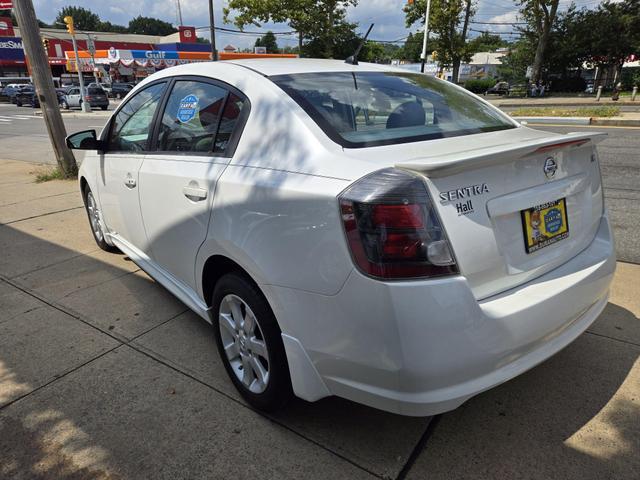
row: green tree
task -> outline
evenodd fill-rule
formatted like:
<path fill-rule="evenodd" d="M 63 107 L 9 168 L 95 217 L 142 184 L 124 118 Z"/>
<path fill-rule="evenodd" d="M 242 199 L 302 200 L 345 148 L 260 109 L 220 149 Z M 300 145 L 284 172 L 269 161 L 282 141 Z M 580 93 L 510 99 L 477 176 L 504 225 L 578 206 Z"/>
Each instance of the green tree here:
<path fill-rule="evenodd" d="M 138 34 L 164 36 L 169 35 L 178 31 L 169 23 L 156 18 L 139 16 L 129 21 L 128 27 L 129 33 Z"/>
<path fill-rule="evenodd" d="M 128 33 L 128 28 L 121 25 L 113 24 L 108 21 L 104 21 L 106 22 L 101 22 L 96 30 L 104 32 L 123 33 Z"/>
<path fill-rule="evenodd" d="M 522 17 L 530 26 L 535 35 L 537 45 L 533 61 L 531 80 L 533 82 L 537 82 L 542 78 L 543 66 L 552 30 L 557 17 L 557 13 L 559 4 L 559 0 L 520 0 L 521 9 L 520 13 Z"/>
<path fill-rule="evenodd" d="M 447 68 L 451 67 L 453 71 L 453 80 L 457 82 L 461 62 L 470 60 L 472 54 L 466 39 L 468 31 L 469 23 L 476 11 L 472 0 L 440 0 L 431 3 L 431 10 L 429 22 L 430 35 L 433 34 L 433 40 L 429 39 L 428 51 L 437 50 L 439 61 L 442 67 Z M 414 2 L 406 5 L 404 9 L 406 17 L 406 24 L 409 28 L 416 23 L 424 24 L 424 17 L 426 6 L 426 0 L 417 0 Z"/>
<path fill-rule="evenodd" d="M 69 16 L 73 16 L 75 27 L 80 30 L 86 30 L 95 31 L 99 29 L 101 21 L 99 16 L 88 9 L 82 7 L 66 6 L 59 11 L 54 22 L 59 25 L 64 25 L 64 17 Z"/>
<path fill-rule="evenodd" d="M 338 57 L 337 53 L 345 44 L 346 39 L 345 34 L 350 27 L 354 30 L 355 26 L 346 22 L 346 9 L 348 5 L 357 6 L 357 0 L 230 0 L 228 6 L 224 8 L 224 21 L 229 23 L 233 12 L 233 23 L 241 29 L 248 25 L 254 25 L 259 27 L 265 22 L 285 23 L 298 33 L 298 50 L 308 55 L 318 55 L 324 57 Z M 310 44 L 309 48 L 303 48 L 305 40 Z"/>
<path fill-rule="evenodd" d="M 414 34 L 410 33 L 409 34 L 404 44 L 403 51 L 403 59 L 413 62 L 419 62 L 423 43 L 424 33 L 425 32 L 421 31 Z"/>
<path fill-rule="evenodd" d="M 257 39 L 255 43 L 255 47 L 266 47 L 267 53 L 278 53 L 279 51 L 276 38 L 272 31 L 268 31 L 265 35 Z"/>
<path fill-rule="evenodd" d="M 502 65 L 498 67 L 498 73 L 499 77 L 511 83 L 525 82 L 527 68 L 531 65 L 531 61 L 535 53 L 535 47 L 529 38 L 521 38 L 511 45 L 507 54 L 500 59 Z"/>
<path fill-rule="evenodd" d="M 640 0 L 626 0 L 621 2 L 615 2 L 608 1 L 601 4 L 594 10 L 588 10 L 584 9 L 576 13 L 573 19 L 574 38 L 578 52 L 577 56 L 580 60 L 599 67 L 615 67 L 620 78 L 624 62 L 631 54 L 637 54 L 640 49 Z"/>

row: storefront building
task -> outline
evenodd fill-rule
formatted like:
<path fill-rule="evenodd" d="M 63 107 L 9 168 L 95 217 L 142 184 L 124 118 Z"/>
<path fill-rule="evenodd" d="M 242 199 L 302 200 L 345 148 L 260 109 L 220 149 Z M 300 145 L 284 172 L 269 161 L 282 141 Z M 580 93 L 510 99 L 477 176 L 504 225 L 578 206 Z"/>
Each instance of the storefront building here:
<path fill-rule="evenodd" d="M 94 75 L 93 65 L 85 59 L 91 59 L 88 49 L 90 41 L 94 44 L 96 53 L 113 51 L 118 52 L 118 62 L 112 62 L 106 57 L 99 62 L 96 58 L 97 70 L 96 75 L 105 80 L 112 79 L 120 79 L 131 81 L 142 78 L 159 69 L 170 65 L 172 60 L 187 62 L 209 60 L 210 45 L 197 43 L 194 27 L 180 27 L 180 31 L 168 36 L 159 36 L 115 33 L 107 32 L 76 32 L 76 39 L 83 73 L 90 80 Z M 10 17 L 1 17 L 0 22 L 0 77 L 29 77 L 29 72 L 23 49 L 19 28 L 12 25 Z M 67 52 L 73 52 L 72 36 L 64 29 L 40 28 L 41 38 L 48 41 L 46 51 L 54 78 L 72 78 L 72 74 L 76 75 L 75 63 L 68 62 Z M 143 58 L 128 54 L 123 52 L 143 52 Z"/>

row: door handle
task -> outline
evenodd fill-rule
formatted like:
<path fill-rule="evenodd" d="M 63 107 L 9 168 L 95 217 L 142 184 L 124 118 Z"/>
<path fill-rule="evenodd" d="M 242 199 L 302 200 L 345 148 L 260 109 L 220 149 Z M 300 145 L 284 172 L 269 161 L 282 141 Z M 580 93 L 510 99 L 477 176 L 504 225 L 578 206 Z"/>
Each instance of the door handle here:
<path fill-rule="evenodd" d="M 189 199 L 193 201 L 200 201 L 206 199 L 208 193 L 206 189 L 201 188 L 189 185 L 183 187 L 183 194 Z"/>
<path fill-rule="evenodd" d="M 132 177 L 130 173 L 128 173 L 126 178 L 124 182 L 125 186 L 131 189 L 135 187 L 136 187 L 136 180 Z"/>

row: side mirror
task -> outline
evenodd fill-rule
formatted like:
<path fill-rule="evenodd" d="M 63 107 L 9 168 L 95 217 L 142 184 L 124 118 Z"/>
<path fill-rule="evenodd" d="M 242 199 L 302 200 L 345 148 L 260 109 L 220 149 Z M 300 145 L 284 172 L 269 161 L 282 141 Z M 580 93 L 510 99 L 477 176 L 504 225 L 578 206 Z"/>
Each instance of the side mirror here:
<path fill-rule="evenodd" d="M 95 130 L 85 130 L 73 134 L 66 137 L 66 144 L 70 149 L 87 150 L 93 150 L 104 151 L 105 145 L 103 141 L 98 139 Z"/>

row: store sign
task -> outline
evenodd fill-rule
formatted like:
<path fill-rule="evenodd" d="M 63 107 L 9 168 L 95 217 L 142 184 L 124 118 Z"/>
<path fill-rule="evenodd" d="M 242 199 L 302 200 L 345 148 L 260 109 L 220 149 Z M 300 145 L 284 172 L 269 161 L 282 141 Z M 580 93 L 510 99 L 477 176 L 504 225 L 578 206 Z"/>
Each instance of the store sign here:
<path fill-rule="evenodd" d="M 23 46 L 21 38 L 17 37 L 0 37 L 0 60 L 15 60 L 24 61 L 24 55 Z"/>
<path fill-rule="evenodd" d="M 179 37 L 181 43 L 196 43 L 197 41 L 195 27 L 191 27 L 179 26 Z"/>
<path fill-rule="evenodd" d="M 12 0 L 0 0 L 0 9 L 5 10 L 12 9 Z"/>

